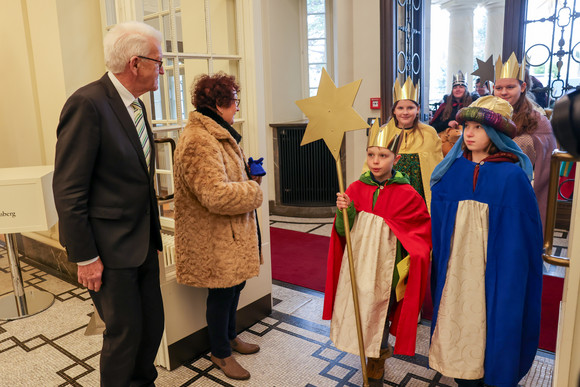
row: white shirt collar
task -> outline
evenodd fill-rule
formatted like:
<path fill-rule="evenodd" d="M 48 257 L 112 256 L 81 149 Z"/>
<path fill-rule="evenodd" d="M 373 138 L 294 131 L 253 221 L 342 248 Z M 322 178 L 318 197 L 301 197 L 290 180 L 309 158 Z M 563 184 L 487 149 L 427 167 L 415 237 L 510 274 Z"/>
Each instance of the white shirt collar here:
<path fill-rule="evenodd" d="M 107 73 L 109 77 L 115 88 L 119 94 L 125 106 L 128 108 L 130 107 L 131 103 L 135 101 L 136 99 L 132 94 L 131 92 L 127 90 L 123 84 L 109 71 Z M 132 112 L 132 107 L 131 110 Z"/>

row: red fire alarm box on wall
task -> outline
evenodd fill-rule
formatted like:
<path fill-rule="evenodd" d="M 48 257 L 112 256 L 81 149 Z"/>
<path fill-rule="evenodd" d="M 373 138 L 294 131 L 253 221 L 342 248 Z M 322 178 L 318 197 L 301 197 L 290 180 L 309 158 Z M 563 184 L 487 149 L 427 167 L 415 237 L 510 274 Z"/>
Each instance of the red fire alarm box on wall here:
<path fill-rule="evenodd" d="M 381 107 L 381 99 L 379 98 L 370 98 L 370 109 L 380 109 Z"/>

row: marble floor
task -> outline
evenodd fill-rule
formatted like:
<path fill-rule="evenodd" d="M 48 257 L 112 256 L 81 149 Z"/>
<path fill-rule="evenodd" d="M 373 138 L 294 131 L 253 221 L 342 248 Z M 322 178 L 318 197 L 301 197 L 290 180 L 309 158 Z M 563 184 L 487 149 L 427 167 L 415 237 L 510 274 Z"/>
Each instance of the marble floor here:
<path fill-rule="evenodd" d="M 261 351 L 254 355 L 236 356 L 239 362 L 251 372 L 252 376 L 249 381 L 232 381 L 213 365 L 206 354 L 170 372 L 160 367 L 156 386 L 265 386 L 288 387 L 361 386 L 362 382 L 359 357 L 336 350 L 329 338 L 329 323 L 320 319 L 324 294 L 311 290 L 275 281 L 272 286 L 273 313 L 240 334 L 243 339 L 261 345 Z M 23 256 L 22 272 L 25 286 L 48 291 L 55 295 L 55 302 L 50 308 L 34 316 L 12 321 L 0 321 L 0 386 L 98 386 L 98 361 L 102 338 L 84 335 L 93 307 L 86 290 L 50 275 L 28 264 Z M 384 386 L 456 386 L 453 381 L 428 368 L 427 355 L 429 340 L 429 321 L 421 321 L 418 328 L 417 353 L 415 357 L 395 356 L 387 361 Z M 551 386 L 554 354 L 539 350 L 530 371 L 520 382 L 521 386 Z M 271 227 L 285 228 L 328 236 L 333 219 L 302 219 L 271 216 Z M 0 296 L 11 292 L 10 275 L 4 245 L 0 241 Z M 567 235 L 561 234 L 558 246 L 563 247 Z"/>

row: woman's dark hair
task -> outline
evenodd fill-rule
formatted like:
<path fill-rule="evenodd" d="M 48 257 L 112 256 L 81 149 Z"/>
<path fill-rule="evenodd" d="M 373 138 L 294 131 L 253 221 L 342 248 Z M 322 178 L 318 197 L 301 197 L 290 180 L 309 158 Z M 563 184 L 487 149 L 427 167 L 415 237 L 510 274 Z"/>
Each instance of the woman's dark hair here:
<path fill-rule="evenodd" d="M 521 94 L 518 100 L 513 107 L 513 114 L 512 119 L 516 125 L 517 129 L 516 135 L 527 134 L 535 132 L 538 126 L 538 115 L 535 111 L 532 104 L 528 99 L 527 94 L 530 84 L 527 84 L 526 89 Z M 520 86 L 524 83 L 520 80 L 518 80 Z"/>
<path fill-rule="evenodd" d="M 446 105 L 442 113 L 441 118 L 444 122 L 445 121 L 451 118 L 453 107 L 453 102 L 454 98 L 453 95 L 453 91 L 451 91 L 447 98 L 445 102 Z M 470 105 L 472 101 L 472 98 L 466 87 L 464 87 L 464 93 L 462 97 L 457 101 L 463 106 L 461 107 L 466 107 Z"/>
<path fill-rule="evenodd" d="M 236 82 L 235 77 L 220 71 L 212 75 L 202 74 L 195 79 L 191 94 L 193 106 L 197 109 L 204 107 L 208 107 L 215 110 L 218 107 L 229 107 L 234 102 L 234 90 L 239 93 L 240 87 Z"/>

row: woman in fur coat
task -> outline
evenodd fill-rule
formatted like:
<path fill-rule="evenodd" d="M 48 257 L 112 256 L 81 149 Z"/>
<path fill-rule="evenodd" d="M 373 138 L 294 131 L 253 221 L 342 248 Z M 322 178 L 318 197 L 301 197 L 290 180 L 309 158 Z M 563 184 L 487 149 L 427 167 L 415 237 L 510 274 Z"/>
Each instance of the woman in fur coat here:
<path fill-rule="evenodd" d="M 190 113 L 188 123 L 180 137 L 174 157 L 176 273 L 178 282 L 190 286 L 208 288 L 207 309 L 206 316 L 210 340 L 212 362 L 230 378 L 243 380 L 250 378 L 250 373 L 241 366 L 232 355 L 232 350 L 242 354 L 256 353 L 260 347 L 242 341 L 236 334 L 236 312 L 240 294 L 247 279 L 258 275 L 261 258 L 258 229 L 255 210 L 262 204 L 263 196 L 260 186 L 261 177 L 251 176 L 242 151 L 239 144 L 241 137 L 232 126 L 239 104 L 237 93 L 240 89 L 233 76 L 220 72 L 213 75 L 203 75 L 196 79 L 192 93 L 192 102 L 196 110 Z"/>

